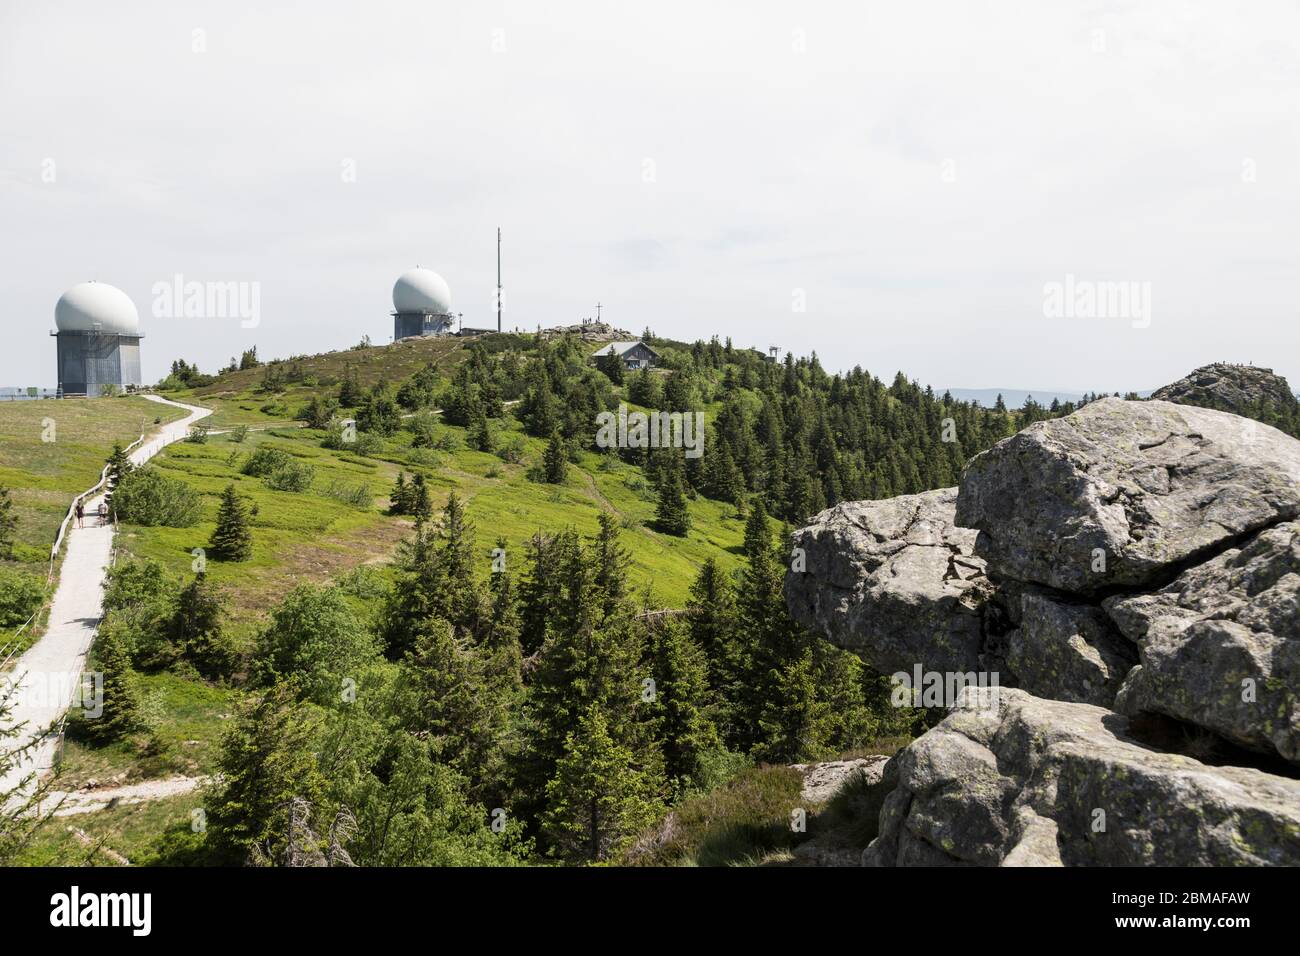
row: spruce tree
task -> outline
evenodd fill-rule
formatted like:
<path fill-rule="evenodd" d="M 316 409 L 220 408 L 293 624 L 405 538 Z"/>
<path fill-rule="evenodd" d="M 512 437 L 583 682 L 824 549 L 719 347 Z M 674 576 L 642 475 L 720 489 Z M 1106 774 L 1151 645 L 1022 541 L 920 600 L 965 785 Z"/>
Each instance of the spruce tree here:
<path fill-rule="evenodd" d="M 281 859 L 286 847 L 290 809 L 297 800 L 316 807 L 322 802 L 325 786 L 316 755 L 319 723 L 298 700 L 298 689 L 291 680 L 276 684 L 244 708 L 222 741 L 213 793 L 205 800 L 209 826 L 207 844 L 213 851 L 214 861 L 232 865 L 269 864 Z"/>
<path fill-rule="evenodd" d="M 473 571 L 475 530 L 472 524 L 467 521 L 464 508 L 458 496 L 452 491 L 443 512 L 443 521 L 438 533 L 438 559 L 441 566 L 441 576 L 444 586 L 436 597 L 434 606 L 435 612 L 446 618 L 459 628 L 471 632 L 476 630 L 480 598 Z"/>
<path fill-rule="evenodd" d="M 889 681 L 869 669 L 853 652 L 835 647 L 824 641 L 817 641 L 814 646 L 817 694 L 829 710 L 824 727 L 826 744 L 832 752 L 844 752 L 864 745 L 879 736 L 903 733 L 912 714 L 897 714 L 900 709 L 892 706 L 888 692 L 891 686 Z"/>
<path fill-rule="evenodd" d="M 476 796 L 486 789 L 500 792 L 504 760 L 503 743 L 510 725 L 510 701 L 500 693 L 501 687 L 491 682 L 483 655 L 467 641 L 456 637 L 448 622 L 432 616 L 420 624 L 413 649 L 402 666 L 408 699 L 408 731 L 429 735 L 439 761 L 454 768 L 468 779 Z"/>
<path fill-rule="evenodd" d="M 643 681 L 647 676 L 642 665 L 644 647 L 642 629 L 635 624 L 631 607 L 625 604 L 609 617 L 602 614 L 602 593 L 596 584 L 594 563 L 571 532 L 558 537 L 554 562 L 559 582 L 559 592 L 546 595 L 551 604 L 545 622 L 545 638 L 533 673 L 525 710 L 530 730 L 529 745 L 520 766 L 520 786 L 526 799 L 539 800 L 564 750 L 566 738 L 591 703 L 599 703 L 613 739 L 633 752 L 640 767 L 657 780 L 662 759 L 653 745 L 649 716 L 642 704 Z"/>
<path fill-rule="evenodd" d="M 690 378 L 684 371 L 677 371 L 668 376 L 664 386 L 663 395 L 663 401 L 668 411 L 675 412 L 689 412 L 693 403 L 693 386 Z"/>
<path fill-rule="evenodd" d="M 385 654 L 392 660 L 401 660 L 414 646 L 418 632 L 425 619 L 436 613 L 437 607 L 445 601 L 443 569 L 433 538 L 427 531 L 423 522 L 418 520 L 413 537 L 399 543 L 395 565 L 397 574 L 380 619 L 379 631 Z"/>
<path fill-rule="evenodd" d="M 630 553 L 620 544 L 620 529 L 616 518 L 608 512 L 602 512 L 599 516 L 599 532 L 593 544 L 593 558 L 595 565 L 595 583 L 602 595 L 602 614 L 607 617 L 627 598 L 627 572 L 630 562 Z"/>
<path fill-rule="evenodd" d="M 571 530 L 549 537 L 539 532 L 529 540 L 527 548 L 528 571 L 521 589 L 521 643 L 525 655 L 532 655 L 542 647 L 548 625 L 558 614 L 558 608 L 562 598 L 562 581 L 560 569 L 571 551 L 579 546 L 576 535 Z"/>
<path fill-rule="evenodd" d="M 686 607 L 686 615 L 693 641 L 701 648 L 708 665 L 709 685 L 724 696 L 730 696 L 731 685 L 743 676 L 743 652 L 737 645 L 737 628 L 734 589 L 729 577 L 720 567 L 714 557 L 708 557 L 691 588 Z"/>
<path fill-rule="evenodd" d="M 27 727 L 15 721 L 13 712 L 17 699 L 17 689 L 13 682 L 7 681 L 0 688 L 0 781 L 9 781 L 7 788 L 0 784 L 0 866 L 7 867 L 14 865 L 15 858 L 40 828 L 52 818 L 52 811 L 41 807 L 52 788 L 53 777 L 40 782 L 30 760 L 33 743 L 29 737 L 24 743 Z"/>
<path fill-rule="evenodd" d="M 124 476 L 132 471 L 134 467 L 120 442 L 115 442 L 111 453 L 107 461 L 107 480 L 110 488 L 117 485 Z"/>
<path fill-rule="evenodd" d="M 512 575 L 507 566 L 490 575 L 490 600 L 487 618 L 479 642 L 487 656 L 487 668 L 489 677 L 499 690 L 513 700 L 517 700 L 523 689 L 522 672 L 522 622 Z M 504 553 L 506 545 L 505 538 L 497 538 L 496 547 Z"/>
<path fill-rule="evenodd" d="M 107 493 L 105 497 L 106 504 L 112 509 L 112 492 L 121 482 L 124 477 L 133 471 L 134 467 L 120 442 L 115 442 L 111 453 L 107 461 L 106 480 Z"/>
<path fill-rule="evenodd" d="M 399 472 L 390 495 L 390 515 L 404 515 L 410 512 L 410 491 L 404 471 Z"/>
<path fill-rule="evenodd" d="M 545 482 L 555 484 L 562 484 L 566 480 L 568 465 L 568 456 L 567 443 L 559 431 L 553 431 L 543 455 L 543 469 Z"/>
<path fill-rule="evenodd" d="M 644 369 L 634 372 L 628 379 L 628 395 L 629 401 L 646 408 L 657 408 L 662 404 L 663 394 L 660 376 Z"/>
<path fill-rule="evenodd" d="M 759 500 L 754 506 L 747 521 L 743 545 L 746 561 L 739 588 L 738 603 L 741 632 L 746 635 L 748 647 L 747 659 L 741 663 L 745 673 L 731 701 L 735 712 L 734 728 L 740 742 L 748 749 L 762 743 L 769 730 L 776 725 L 770 716 L 771 708 L 779 706 L 788 685 L 796 681 L 797 675 L 784 673 L 791 667 L 801 663 L 809 637 L 789 619 L 782 591 L 784 568 L 773 540 L 765 508 Z"/>
<path fill-rule="evenodd" d="M 244 561 L 251 555 L 252 547 L 251 518 L 247 508 L 238 494 L 232 481 L 222 493 L 215 529 L 210 540 L 209 549 L 215 556 L 228 561 Z"/>
<path fill-rule="evenodd" d="M 489 453 L 494 452 L 496 447 L 495 436 L 488 418 L 482 405 L 477 403 L 472 409 L 466 437 L 469 447 L 480 452 Z"/>
<path fill-rule="evenodd" d="M 102 711 L 98 718 L 89 719 L 89 730 L 92 737 L 102 743 L 112 742 L 139 728 L 141 702 L 136 676 L 131 666 L 130 651 L 120 630 L 113 627 L 101 628 L 94 645 L 95 668 L 102 676 Z"/>
<path fill-rule="evenodd" d="M 743 477 L 733 458 L 730 446 L 726 439 L 721 439 L 718 443 L 718 447 L 708 455 L 703 470 L 703 489 L 709 497 L 735 504 L 741 504 L 745 490 Z"/>
<path fill-rule="evenodd" d="M 414 519 L 418 528 L 428 521 L 432 515 L 432 504 L 426 481 L 423 474 L 416 472 L 413 477 L 409 490 L 409 513 Z"/>
<path fill-rule="evenodd" d="M 708 682 L 708 665 L 703 652 L 692 640 L 686 626 L 668 617 L 652 626 L 650 644 L 651 671 L 655 682 L 653 709 L 657 737 L 663 747 L 665 774 L 679 793 L 696 784 L 702 783 L 706 757 L 722 747 L 718 731 L 710 712 L 712 698 Z"/>
<path fill-rule="evenodd" d="M 624 382 L 624 364 L 621 356 L 610 352 L 605 352 L 597 359 L 597 367 L 610 381 L 614 386 L 622 386 Z"/>
<path fill-rule="evenodd" d="M 202 676 L 211 679 L 227 675 L 234 664 L 234 656 L 227 648 L 222 640 L 222 607 L 220 599 L 203 572 L 199 572 L 193 581 L 180 591 L 173 614 L 168 622 L 168 638 L 175 654 L 193 663 Z"/>
<path fill-rule="evenodd" d="M 595 862 L 609 859 L 618 848 L 639 831 L 654 822 L 661 807 L 650 782 L 634 764 L 632 751 L 618 743 L 611 733 L 605 713 L 598 703 L 589 705 L 565 739 L 563 754 L 546 789 L 547 809 L 542 818 L 542 831 L 557 854 L 569 862 Z"/>
<path fill-rule="evenodd" d="M 686 536 L 691 526 L 690 517 L 683 488 L 684 482 L 681 461 L 676 455 L 669 455 L 665 474 L 660 478 L 658 503 L 656 510 L 656 529 L 663 533 L 679 537 Z"/>
<path fill-rule="evenodd" d="M 325 429 L 329 427 L 334 418 L 336 407 L 333 401 L 324 399 L 318 394 L 314 394 L 308 403 L 300 412 L 298 417 L 305 422 L 308 428 Z"/>
<path fill-rule="evenodd" d="M 340 406 L 347 408 L 355 408 L 362 402 L 364 395 L 356 376 L 355 368 L 349 363 L 345 368 L 344 376 L 340 386 L 338 400 Z"/>
<path fill-rule="evenodd" d="M 359 430 L 377 435 L 388 436 L 397 432 L 401 426 L 401 412 L 391 395 L 387 383 L 382 381 L 375 384 L 368 395 L 357 408 L 356 421 Z"/>
<path fill-rule="evenodd" d="M 559 404 L 553 393 L 543 370 L 541 379 L 526 391 L 517 412 L 528 434 L 538 437 L 549 437 L 558 427 L 560 416 Z"/>
<path fill-rule="evenodd" d="M 805 646 L 800 654 L 783 661 L 768 674 L 767 691 L 762 700 L 759 724 L 762 733 L 753 753 L 758 759 L 775 763 L 786 763 L 825 756 L 832 717 L 829 708 L 819 695 L 818 678 L 812 646 Z"/>

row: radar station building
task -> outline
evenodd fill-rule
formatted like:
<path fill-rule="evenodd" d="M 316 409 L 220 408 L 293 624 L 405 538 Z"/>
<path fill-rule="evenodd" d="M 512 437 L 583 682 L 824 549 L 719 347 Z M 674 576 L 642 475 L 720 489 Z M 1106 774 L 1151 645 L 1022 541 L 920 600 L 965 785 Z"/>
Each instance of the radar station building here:
<path fill-rule="evenodd" d="M 55 312 L 57 351 L 57 379 L 61 395 L 85 395 L 90 397 L 141 385 L 139 314 L 132 300 L 121 290 L 111 285 L 91 281 L 77 284 L 66 291 L 57 302 Z"/>
<path fill-rule="evenodd" d="M 452 312 L 449 287 L 441 276 L 430 270 L 417 267 L 402 274 L 395 283 L 392 296 L 394 309 L 394 342 L 410 337 L 446 335 L 454 333 L 455 317 Z"/>

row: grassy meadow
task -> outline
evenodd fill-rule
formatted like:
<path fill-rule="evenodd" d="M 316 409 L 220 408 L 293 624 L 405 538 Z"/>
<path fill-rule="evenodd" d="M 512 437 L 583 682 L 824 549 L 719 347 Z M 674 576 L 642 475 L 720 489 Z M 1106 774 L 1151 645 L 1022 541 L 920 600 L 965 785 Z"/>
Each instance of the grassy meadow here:
<path fill-rule="evenodd" d="M 98 479 L 115 441 L 127 445 L 157 422 L 169 422 L 184 416 L 184 411 L 136 397 L 50 400 L 0 402 L 0 487 L 8 487 L 15 502 L 18 520 L 16 557 L 17 561 L 46 561 L 59 524 L 76 494 L 92 486 Z"/>

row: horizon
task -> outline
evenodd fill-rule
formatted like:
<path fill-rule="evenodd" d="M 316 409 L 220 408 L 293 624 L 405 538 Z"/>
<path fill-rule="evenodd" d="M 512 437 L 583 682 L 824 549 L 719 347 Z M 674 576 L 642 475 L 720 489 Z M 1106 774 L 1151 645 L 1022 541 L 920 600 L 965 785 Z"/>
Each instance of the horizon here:
<path fill-rule="evenodd" d="M 265 358 L 389 341 L 392 281 L 416 263 L 442 273 L 467 326 L 495 325 L 495 229 L 503 228 L 504 329 L 575 324 L 596 312 L 616 327 L 688 341 L 711 337 L 818 358 L 831 373 L 859 366 L 886 380 L 896 371 L 934 388 L 1072 392 L 1150 390 L 1217 360 L 1271 367 L 1295 386 L 1300 379 L 1297 282 L 1284 251 L 1300 239 L 1286 206 L 1298 186 L 1294 134 L 1273 120 L 1300 101 L 1291 40 L 1300 12 L 1277 4 L 1228 13 L 1171 8 L 1042 10 L 1028 4 L 976 9 L 950 4 L 876 12 L 762 5 L 735 12 L 682 6 L 612 13 L 590 3 L 498 14 L 455 3 L 437 12 L 383 2 L 360 11 L 333 4 L 286 10 L 153 3 L 131 21 L 91 4 L 0 12 L 0 183 L 9 213 L 0 251 L 18 267 L 0 289 L 0 303 L 19 334 L 0 360 L 0 386 L 54 384 L 53 304 L 73 284 L 93 278 L 123 288 L 141 313 L 143 379 L 155 383 L 178 357 L 212 371 L 254 344 Z M 256 329 L 231 318 L 155 318 L 153 287 L 177 276 L 206 283 L 256 283 L 262 304 Z M 1076 307 L 1075 284 L 1102 303 L 1108 282 L 1119 286 L 1128 313 L 1092 318 Z"/>

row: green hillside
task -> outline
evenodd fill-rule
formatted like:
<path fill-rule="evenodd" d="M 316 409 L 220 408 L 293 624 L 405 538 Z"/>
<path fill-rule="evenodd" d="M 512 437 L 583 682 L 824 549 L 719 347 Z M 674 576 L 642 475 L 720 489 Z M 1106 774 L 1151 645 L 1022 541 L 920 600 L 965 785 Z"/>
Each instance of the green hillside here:
<path fill-rule="evenodd" d="M 968 456 L 1052 409 L 986 410 L 938 396 L 899 375 L 889 387 L 863 371 L 830 377 L 813 357 L 776 363 L 726 343 L 653 341 L 662 367 L 637 374 L 588 361 L 594 345 L 575 339 L 491 334 L 475 340 L 436 339 L 261 363 L 252 351 L 215 376 L 178 359 L 162 386 L 169 397 L 214 408 L 210 433 L 172 446 L 113 492 L 122 528 L 94 661 L 106 679 L 106 717 L 71 725 L 61 767 L 67 785 L 221 775 L 220 786 L 96 814 L 86 832 L 135 862 L 276 862 L 303 849 L 281 842 L 285 800 L 305 801 L 319 822 L 346 812 L 358 825 L 349 853 L 363 865 L 583 863 L 614 859 L 675 806 L 714 806 L 694 827 L 693 842 L 730 827 L 731 798 L 697 802 L 756 764 L 816 759 L 905 740 L 924 715 L 890 708 L 877 675 L 790 622 L 780 590 L 786 562 L 782 529 L 837 501 L 951 485 Z M 598 415 L 620 408 L 704 415 L 704 449 L 597 446 Z M 48 829 L 22 853 L 24 862 L 77 861 L 86 855 L 82 840 Z M 596 819 L 584 815 L 594 787 L 611 801 Z M 201 808 L 212 829 L 194 830 L 190 812 Z"/>
<path fill-rule="evenodd" d="M 228 585 L 239 625 L 253 632 L 277 597 L 300 581 L 323 581 L 363 565 L 382 566 L 391 558 L 399 540 L 412 532 L 410 518 L 389 515 L 389 495 L 398 474 L 425 476 L 435 510 L 440 511 L 453 490 L 466 502 L 468 517 L 480 531 L 482 572 L 487 574 L 491 548 L 503 537 L 507 553 L 519 554 L 532 535 L 571 526 L 587 537 L 596 532 L 601 512 L 614 513 L 624 529 L 624 543 L 632 557 L 632 579 L 639 586 L 651 586 L 662 603 L 677 607 L 704 560 L 711 556 L 729 566 L 735 565 L 744 527 L 733 506 L 701 498 L 692 504 L 693 527 L 685 538 L 672 538 L 653 529 L 656 500 L 640 468 L 582 450 L 561 485 L 529 480 L 528 467 L 541 459 L 546 442 L 524 434 L 518 422 L 505 422 L 498 431 L 501 441 L 517 439 L 524 458 L 516 463 L 466 447 L 466 427 L 438 425 L 449 450 L 411 449 L 409 433 L 398 433 L 371 457 L 321 448 L 326 431 L 309 428 L 250 430 L 237 442 L 231 433 L 211 435 L 204 444 L 178 443 L 165 450 L 153 463 L 163 474 L 183 480 L 203 494 L 203 519 L 190 528 L 126 526 L 119 541 L 134 556 L 154 559 L 178 574 L 190 572 L 192 548 L 205 547 L 214 527 L 219 495 L 230 482 L 257 507 L 251 560 L 239 563 L 211 562 L 208 575 L 215 584 Z M 263 448 L 285 453 L 313 470 L 312 487 L 306 492 L 279 491 L 240 471 L 253 453 Z M 336 497 L 360 488 L 368 504 L 356 505 Z"/>

